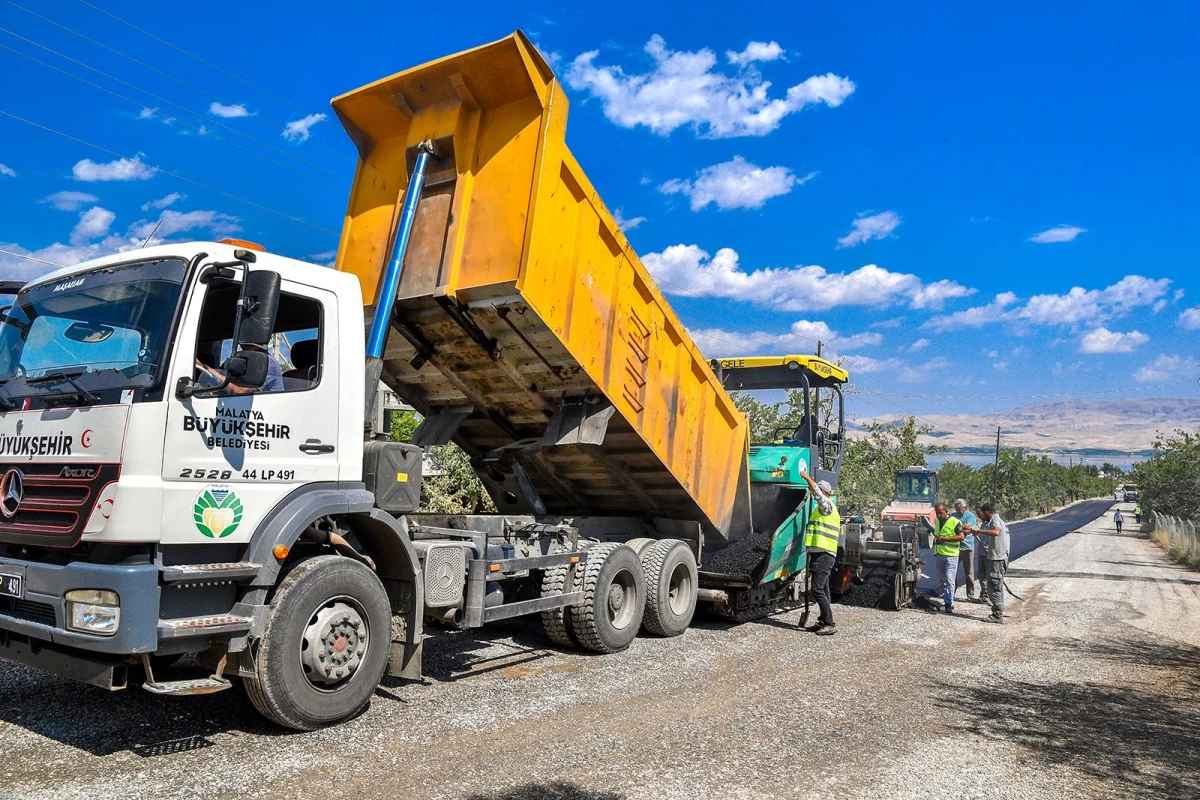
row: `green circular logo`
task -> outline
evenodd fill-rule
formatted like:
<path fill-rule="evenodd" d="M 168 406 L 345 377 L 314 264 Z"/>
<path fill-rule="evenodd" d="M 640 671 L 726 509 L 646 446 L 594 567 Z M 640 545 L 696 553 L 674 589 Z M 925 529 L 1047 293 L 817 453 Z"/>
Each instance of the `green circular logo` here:
<path fill-rule="evenodd" d="M 205 488 L 198 497 L 193 506 L 194 521 L 199 532 L 210 538 L 223 538 L 235 532 L 243 518 L 243 506 L 239 496 L 230 487 L 223 485 L 212 485 Z"/>

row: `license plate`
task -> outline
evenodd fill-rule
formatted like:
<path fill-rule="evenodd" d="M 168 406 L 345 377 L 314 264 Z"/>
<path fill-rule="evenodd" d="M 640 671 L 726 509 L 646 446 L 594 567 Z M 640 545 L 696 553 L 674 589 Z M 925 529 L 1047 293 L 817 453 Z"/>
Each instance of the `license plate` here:
<path fill-rule="evenodd" d="M 0 573 L 0 596 L 6 596 L 19 599 L 23 598 L 23 576 L 5 573 Z"/>

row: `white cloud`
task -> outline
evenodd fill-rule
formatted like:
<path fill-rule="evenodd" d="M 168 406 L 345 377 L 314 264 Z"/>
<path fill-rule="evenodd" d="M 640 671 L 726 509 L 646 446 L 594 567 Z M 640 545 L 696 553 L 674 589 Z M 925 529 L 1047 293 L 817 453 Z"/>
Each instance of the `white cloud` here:
<path fill-rule="evenodd" d="M 731 248 L 722 248 L 713 256 L 696 245 L 679 244 L 641 257 L 645 265 L 668 293 L 731 298 L 789 311 L 824 310 L 843 305 L 882 306 L 904 301 L 915 307 L 918 301 L 928 308 L 939 308 L 941 304 L 922 291 L 927 287 L 915 274 L 894 273 L 871 263 L 851 272 L 831 273 L 816 265 L 787 268 L 768 268 L 747 272 L 740 267 L 738 253 Z M 948 289 L 957 296 L 974 291 L 952 284 Z"/>
<path fill-rule="evenodd" d="M 173 192 L 165 196 L 156 200 L 149 201 L 141 206 L 142 211 L 158 210 L 166 208 L 181 200 L 186 199 L 186 196 L 178 192 Z"/>
<path fill-rule="evenodd" d="M 624 128 L 643 126 L 664 137 L 681 126 L 690 126 L 697 135 L 713 138 L 766 135 L 778 127 L 784 117 L 821 102 L 831 107 L 839 106 L 855 89 L 853 81 L 833 74 L 815 75 L 787 90 L 784 96 L 771 97 L 771 85 L 749 63 L 783 55 L 780 47 L 776 56 L 771 44 L 752 43 L 741 53 L 726 54 L 735 65 L 746 63 L 734 76 L 714 69 L 718 65 L 716 55 L 707 48 L 694 52 L 669 50 L 661 36 L 654 34 L 643 49 L 655 62 L 652 71 L 629 75 L 619 66 L 596 66 L 597 50 L 584 53 L 573 59 L 564 76 L 571 89 L 585 91 L 602 102 L 607 119 Z"/>
<path fill-rule="evenodd" d="M 310 114 L 299 120 L 292 121 L 287 124 L 281 134 L 285 138 L 290 140 L 303 142 L 308 140 L 310 136 L 310 131 L 312 127 L 326 118 L 326 114 L 322 113 Z"/>
<path fill-rule="evenodd" d="M 975 294 L 977 290 L 969 288 L 950 280 L 942 279 L 922 286 L 914 290 L 910 295 L 912 307 L 916 309 L 926 309 L 939 310 L 943 308 L 945 301 L 969 296 Z"/>
<path fill-rule="evenodd" d="M 999 351 L 994 349 L 987 352 L 986 354 L 989 359 L 997 359 L 999 356 Z"/>
<path fill-rule="evenodd" d="M 1080 234 L 1086 232 L 1086 229 L 1080 227 L 1064 225 L 1059 225 L 1036 234 L 1029 237 L 1028 241 L 1039 243 L 1059 243 L 1072 241 Z"/>
<path fill-rule="evenodd" d="M 1178 316 L 1177 324 L 1186 330 L 1200 330 L 1200 306 L 1196 306 L 1185 310 Z"/>
<path fill-rule="evenodd" d="M 883 338 L 881 334 L 868 332 L 842 336 L 823 321 L 798 320 L 792 324 L 787 332 L 782 334 L 755 333 L 751 334 L 714 328 L 691 330 L 691 335 L 701 351 L 711 356 L 728 356 L 747 355 L 760 352 L 778 353 L 782 352 L 793 353 L 815 352 L 818 341 L 831 351 L 841 352 L 879 344 Z"/>
<path fill-rule="evenodd" d="M 59 266 L 68 266 L 103 256 L 138 249 L 153 227 L 153 222 L 140 221 L 131 225 L 124 235 L 111 233 L 98 241 L 91 241 L 81 237 L 97 237 L 109 230 L 114 219 L 106 209 L 93 208 L 83 214 L 71 235 L 72 244 L 58 242 L 42 248 L 29 248 L 16 243 L 0 243 L 0 248 Z M 215 211 L 198 211 L 185 214 L 166 210 L 163 214 L 164 224 L 155 236 L 155 243 L 162 243 L 162 238 L 174 233 L 200 228 L 209 228 L 213 234 L 236 232 L 238 219 Z M 52 271 L 58 267 L 38 263 L 21 258 L 0 254 L 0 275 L 7 279 L 28 280 Z"/>
<path fill-rule="evenodd" d="M 618 226 L 623 231 L 627 231 L 635 229 L 641 224 L 646 221 L 647 217 L 641 216 L 634 217 L 626 219 L 623 215 L 621 209 L 616 209 L 613 213 L 614 220 Z"/>
<path fill-rule="evenodd" d="M 950 367 L 950 362 L 941 356 L 921 362 L 915 363 L 910 360 L 904 360 L 895 358 L 881 359 L 858 355 L 849 355 L 844 358 L 843 365 L 850 373 L 852 382 L 856 374 L 883 374 L 908 384 L 927 383 L 932 376 Z"/>
<path fill-rule="evenodd" d="M 773 61 L 782 58 L 786 52 L 775 40 L 768 43 L 751 41 L 742 52 L 726 51 L 726 55 L 729 63 L 742 67 L 748 66 L 752 63 Z"/>
<path fill-rule="evenodd" d="M 814 171 L 799 179 L 788 167 L 778 166 L 761 168 L 747 161 L 740 156 L 735 156 L 732 160 L 704 168 L 697 175 L 694 181 L 683 179 L 674 179 L 659 185 L 659 191 L 665 194 L 681 193 L 689 197 L 692 211 L 698 211 L 714 202 L 720 210 L 740 208 L 761 208 L 768 199 L 789 193 L 795 185 L 802 185 L 816 176 Z"/>
<path fill-rule="evenodd" d="M 868 216 L 865 212 L 859 214 L 858 218 L 852 223 L 852 230 L 845 236 L 837 240 L 839 248 L 853 247 L 871 240 L 886 238 L 892 234 L 901 221 L 900 216 L 891 210 Z"/>
<path fill-rule="evenodd" d="M 920 338 L 912 343 L 908 348 L 908 352 L 917 352 L 926 348 L 930 344 L 930 340 L 926 338 Z"/>
<path fill-rule="evenodd" d="M 218 102 L 212 102 L 209 108 L 211 114 L 224 118 L 237 118 L 249 116 L 249 111 L 241 104 L 228 105 Z"/>
<path fill-rule="evenodd" d="M 74 165 L 72 172 L 75 180 L 86 182 L 144 180 L 151 178 L 156 173 L 153 169 L 136 159 L 120 158 L 111 162 L 103 163 L 96 163 L 89 159 L 82 159 Z M 142 157 L 139 152 L 138 158 Z"/>
<path fill-rule="evenodd" d="M 116 217 L 115 213 L 99 206 L 95 206 L 82 213 L 78 222 L 70 234 L 70 241 L 72 245 L 80 245 L 97 238 L 107 235 Z"/>
<path fill-rule="evenodd" d="M 1148 336 L 1136 330 L 1125 333 L 1111 331 L 1103 327 L 1086 332 L 1081 338 L 1079 348 L 1080 352 L 1092 354 L 1129 353 L 1135 348 L 1149 341 Z"/>
<path fill-rule="evenodd" d="M 143 107 L 138 115 L 138 119 L 147 119 L 151 118 L 156 114 L 157 108 Z"/>
<path fill-rule="evenodd" d="M 85 204 L 97 202 L 100 198 L 88 193 L 72 191 L 59 191 L 44 198 L 41 202 L 51 204 L 55 209 L 65 211 L 76 211 Z"/>
<path fill-rule="evenodd" d="M 0 163 L 0 175 L 8 177 L 16 177 L 17 173 L 13 169 L 2 163 Z"/>
<path fill-rule="evenodd" d="M 1181 377 L 1189 374 L 1189 363 L 1179 356 L 1160 354 L 1155 361 L 1138 369 L 1134 375 L 1134 379 L 1140 383 L 1159 382 Z"/>
<path fill-rule="evenodd" d="M 1006 372 L 1008 369 L 1009 362 L 1005 360 L 1000 361 L 993 362 L 993 369 L 1002 372 Z"/>
<path fill-rule="evenodd" d="M 1168 293 L 1171 279 L 1151 279 L 1137 275 L 1130 275 L 1103 289 L 1086 290 L 1081 287 L 1074 287 L 1065 294 L 1037 294 L 1021 304 L 1014 293 L 1008 292 L 998 295 L 992 304 L 936 317 L 923 324 L 923 328 L 936 331 L 944 331 L 967 327 L 979 327 L 989 321 L 1004 321 L 1012 323 L 1028 323 L 1047 326 L 1097 324 L 1126 315 L 1139 308 L 1151 307 Z"/>
<path fill-rule="evenodd" d="M 1177 302 L 1182 299 L 1185 295 L 1185 291 L 1183 288 L 1179 288 L 1174 293 L 1172 302 Z"/>
<path fill-rule="evenodd" d="M 1160 312 L 1168 306 L 1169 302 L 1165 299 L 1161 299 L 1154 303 L 1152 310 L 1156 314 Z"/>
<path fill-rule="evenodd" d="M 308 255 L 308 260 L 313 263 L 328 267 L 333 267 L 336 262 L 337 250 L 332 250 Z"/>
<path fill-rule="evenodd" d="M 214 234 L 228 234 L 240 231 L 240 218 L 210 210 L 199 210 L 187 212 L 179 212 L 167 209 L 159 217 L 162 223 L 154 234 L 157 241 L 181 232 L 202 228 L 210 229 Z M 140 220 L 129 227 L 129 234 L 133 239 L 143 240 L 154 232 L 157 221 Z"/>

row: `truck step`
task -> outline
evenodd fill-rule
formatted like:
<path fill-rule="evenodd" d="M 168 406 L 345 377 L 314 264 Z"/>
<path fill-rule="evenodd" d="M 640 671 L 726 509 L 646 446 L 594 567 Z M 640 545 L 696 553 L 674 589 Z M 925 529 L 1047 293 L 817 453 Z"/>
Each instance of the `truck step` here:
<path fill-rule="evenodd" d="M 256 576 L 260 570 L 261 564 L 244 562 L 193 564 L 166 566 L 162 569 L 163 581 L 169 583 L 219 581 L 223 582 L 244 580 Z"/>
<path fill-rule="evenodd" d="M 251 629 L 252 619 L 233 615 L 212 615 L 195 617 L 160 620 L 158 624 L 158 634 L 160 639 L 179 638 L 243 633 Z"/>
<path fill-rule="evenodd" d="M 143 684 L 143 688 L 147 691 L 157 695 L 184 696 L 210 694 L 231 688 L 232 684 L 230 680 L 214 676 L 210 677 Z"/>

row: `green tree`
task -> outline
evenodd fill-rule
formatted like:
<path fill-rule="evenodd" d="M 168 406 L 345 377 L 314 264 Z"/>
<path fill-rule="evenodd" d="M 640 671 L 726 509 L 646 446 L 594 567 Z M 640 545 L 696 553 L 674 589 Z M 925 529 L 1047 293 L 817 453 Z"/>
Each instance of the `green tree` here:
<path fill-rule="evenodd" d="M 437 474 L 423 475 L 421 511 L 444 514 L 477 513 L 495 511 L 495 507 L 470 463 L 470 457 L 454 443 L 430 448 L 430 462 Z M 392 415 L 391 426 L 391 440 L 409 442 L 422 417 L 414 412 L 400 412 Z"/>
<path fill-rule="evenodd" d="M 1134 465 L 1132 475 L 1138 486 L 1140 503 L 1144 509 L 1200 522 L 1200 434 L 1177 430 L 1174 435 L 1166 436 L 1160 433 L 1153 443 L 1154 454 L 1145 461 Z"/>
<path fill-rule="evenodd" d="M 930 426 L 918 425 L 914 416 L 885 423 L 868 423 L 865 436 L 848 438 L 839 481 L 839 504 L 844 515 L 860 515 L 871 521 L 877 520 L 878 514 L 894 496 L 894 475 L 896 471 L 911 466 L 924 466 L 928 455 L 942 451 L 943 446 L 919 444 L 918 438 L 932 430 Z"/>

